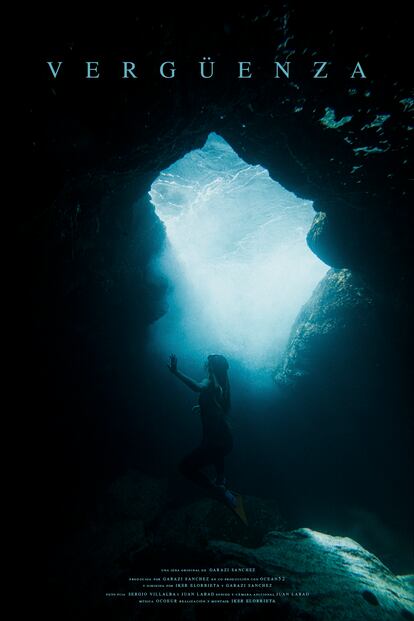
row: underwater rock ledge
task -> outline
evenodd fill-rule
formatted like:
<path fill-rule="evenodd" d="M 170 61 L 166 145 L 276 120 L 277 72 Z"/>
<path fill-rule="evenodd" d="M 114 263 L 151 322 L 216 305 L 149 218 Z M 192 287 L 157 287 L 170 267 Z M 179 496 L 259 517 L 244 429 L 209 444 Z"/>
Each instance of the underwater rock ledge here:
<path fill-rule="evenodd" d="M 310 593 L 306 596 L 277 596 L 283 611 L 281 619 L 306 619 L 310 621 L 346 621 L 394 621 L 398 619 L 414 619 L 414 599 L 413 576 L 396 576 L 376 557 L 350 538 L 330 535 L 304 528 L 289 532 L 270 531 L 265 537 L 262 546 L 257 548 L 247 548 L 235 543 L 220 541 L 210 541 L 208 548 L 218 563 L 228 566 L 238 566 L 255 567 L 259 575 L 266 576 L 284 576 L 286 581 L 275 585 L 274 591 Z M 240 610 L 237 618 L 252 615 L 252 606 Z"/>
<path fill-rule="evenodd" d="M 306 596 L 278 595 L 275 604 L 265 606 L 254 603 L 226 606 L 225 611 L 227 619 L 266 618 L 282 621 L 384 621 L 414 619 L 414 576 L 396 576 L 375 556 L 350 538 L 330 535 L 308 529 L 289 530 L 275 500 L 245 495 L 244 499 L 250 525 L 248 529 L 223 505 L 197 494 L 180 496 L 172 479 L 153 477 L 132 469 L 113 481 L 99 499 L 98 508 L 83 527 L 75 530 L 71 538 L 57 547 L 52 567 L 58 568 L 64 558 L 63 568 L 55 571 L 49 585 L 56 593 L 59 604 L 66 601 L 68 618 L 79 618 L 79 610 L 85 610 L 88 618 L 131 620 L 131 609 L 126 603 L 124 608 L 117 599 L 110 603 L 103 598 L 104 592 L 125 589 L 130 576 L 139 575 L 144 571 L 156 575 L 162 566 L 247 567 L 256 568 L 256 576 L 284 576 L 285 582 L 276 582 L 276 589 L 285 593 L 310 593 Z M 181 608 L 175 619 L 198 619 L 198 606 L 189 605 Z M 150 618 L 165 618 L 161 612 Z"/>
<path fill-rule="evenodd" d="M 308 302 L 303 306 L 294 323 L 282 361 L 276 371 L 275 380 L 279 386 L 291 387 L 311 376 L 319 375 L 324 377 L 332 375 L 334 364 L 344 364 L 349 358 L 354 365 L 362 351 L 366 353 L 366 345 L 377 323 L 376 310 L 371 293 L 358 275 L 347 269 L 331 269 L 317 286 Z"/>

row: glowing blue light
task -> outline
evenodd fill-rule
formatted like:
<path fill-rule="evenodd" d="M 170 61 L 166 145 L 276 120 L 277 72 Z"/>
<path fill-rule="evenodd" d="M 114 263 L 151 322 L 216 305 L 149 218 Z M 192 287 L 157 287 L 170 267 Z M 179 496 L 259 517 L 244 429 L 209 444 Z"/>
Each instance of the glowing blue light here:
<path fill-rule="evenodd" d="M 152 186 L 150 196 L 158 216 L 165 224 L 169 245 L 158 266 L 176 286 L 171 294 L 168 315 L 159 321 L 158 332 L 166 338 L 185 340 L 195 348 L 206 353 L 219 350 L 251 367 L 274 365 L 285 344 L 294 319 L 328 268 L 309 249 L 305 240 L 314 215 L 311 202 L 299 199 L 272 179 L 263 167 L 247 165 L 220 136 L 211 133 L 204 147 L 191 152 L 161 173 Z"/>

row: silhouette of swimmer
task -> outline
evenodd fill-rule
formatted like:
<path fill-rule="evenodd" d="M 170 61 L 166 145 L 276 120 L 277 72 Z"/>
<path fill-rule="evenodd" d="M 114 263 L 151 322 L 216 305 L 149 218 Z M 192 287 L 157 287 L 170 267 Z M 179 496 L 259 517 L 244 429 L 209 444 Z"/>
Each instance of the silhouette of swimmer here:
<path fill-rule="evenodd" d="M 230 386 L 227 372 L 229 367 L 227 360 L 224 356 L 217 354 L 208 356 L 206 365 L 208 377 L 202 381 L 198 382 L 180 372 L 177 367 L 177 357 L 171 353 L 168 369 L 193 391 L 199 393 L 199 405 L 194 407 L 193 411 L 200 415 L 202 424 L 202 443 L 179 463 L 179 471 L 187 478 L 208 491 L 213 497 L 226 503 L 231 507 L 236 507 L 236 498 L 226 487 L 226 482 L 224 474 L 224 459 L 231 451 L 233 447 L 233 440 L 228 421 L 228 416 L 231 404 L 230 397 Z M 216 478 L 214 482 L 200 469 L 212 464 L 216 471 Z"/>

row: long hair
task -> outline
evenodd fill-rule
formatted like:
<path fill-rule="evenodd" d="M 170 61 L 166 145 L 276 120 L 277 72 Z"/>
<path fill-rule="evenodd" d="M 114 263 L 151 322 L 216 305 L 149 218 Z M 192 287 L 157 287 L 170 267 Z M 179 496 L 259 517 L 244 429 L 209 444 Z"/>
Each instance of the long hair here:
<path fill-rule="evenodd" d="M 215 377 L 222 390 L 222 396 L 221 405 L 225 413 L 228 413 L 231 407 L 230 386 L 227 372 L 229 367 L 229 365 L 225 357 L 219 354 L 213 354 L 208 356 L 208 364 L 209 372 L 215 375 Z"/>

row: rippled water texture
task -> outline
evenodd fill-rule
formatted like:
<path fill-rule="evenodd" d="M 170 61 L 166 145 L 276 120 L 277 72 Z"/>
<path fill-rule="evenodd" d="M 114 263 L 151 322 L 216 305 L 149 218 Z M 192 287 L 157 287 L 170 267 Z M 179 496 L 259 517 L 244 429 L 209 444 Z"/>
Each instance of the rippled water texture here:
<path fill-rule="evenodd" d="M 150 196 L 159 217 L 164 223 L 170 244 L 161 260 L 160 268 L 176 287 L 170 298 L 170 330 L 174 322 L 172 318 L 176 314 L 176 327 L 182 335 L 201 349 L 214 350 L 220 349 L 252 365 L 266 366 L 283 348 L 296 315 L 328 268 L 307 248 L 306 237 L 314 216 L 312 202 L 299 199 L 270 178 L 266 168 L 246 164 L 220 136 L 211 133 L 204 147 L 191 152 L 161 173 L 152 186 Z"/>

